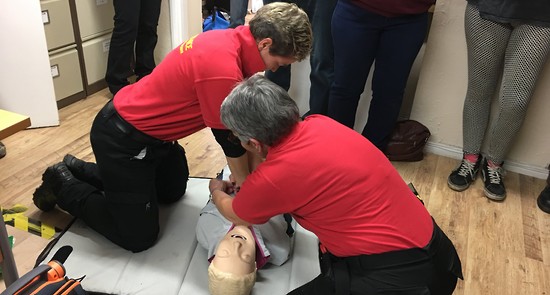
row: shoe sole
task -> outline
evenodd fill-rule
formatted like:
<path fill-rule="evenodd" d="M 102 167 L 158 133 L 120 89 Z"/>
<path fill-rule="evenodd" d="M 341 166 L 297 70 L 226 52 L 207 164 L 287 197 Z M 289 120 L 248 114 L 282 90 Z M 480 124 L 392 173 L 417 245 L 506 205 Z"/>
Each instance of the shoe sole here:
<path fill-rule="evenodd" d="M 502 201 L 506 198 L 506 194 L 504 195 L 496 195 L 490 192 L 490 191 L 485 188 L 484 189 L 484 193 L 487 198 L 494 201 Z"/>
<path fill-rule="evenodd" d="M 497 195 L 491 192 L 485 187 L 484 188 L 484 193 L 487 198 L 494 201 L 502 201 L 506 198 L 506 194 L 502 195 Z M 486 178 L 484 173 L 482 170 L 482 179 L 484 183 L 486 182 Z"/>
<path fill-rule="evenodd" d="M 450 181 L 449 177 L 447 182 L 449 187 L 453 190 L 459 192 L 461 192 L 467 189 L 468 189 L 471 184 L 472 183 L 467 183 L 466 185 L 460 186 L 453 183 L 452 184 L 451 179 Z"/>

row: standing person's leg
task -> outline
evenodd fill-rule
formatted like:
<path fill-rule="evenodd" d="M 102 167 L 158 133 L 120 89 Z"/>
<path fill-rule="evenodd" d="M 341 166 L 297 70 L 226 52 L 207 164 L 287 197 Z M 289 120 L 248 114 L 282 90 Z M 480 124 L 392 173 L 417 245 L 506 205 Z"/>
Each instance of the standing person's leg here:
<path fill-rule="evenodd" d="M 524 120 L 529 103 L 539 75 L 543 68 L 550 51 L 550 28 L 540 27 L 522 24 L 513 29 L 506 49 L 499 103 L 499 108 L 496 118 L 491 127 L 487 138 L 489 145 L 487 154 L 482 166 L 482 175 L 485 187 L 484 192 L 489 199 L 500 201 L 506 197 L 506 192 L 503 180 L 503 162 L 513 140 L 517 134 Z"/>
<path fill-rule="evenodd" d="M 156 65 L 154 57 L 154 52 L 158 39 L 157 30 L 161 7 L 161 0 L 140 0 L 139 22 L 138 29 L 135 45 L 135 67 L 134 71 L 138 80 L 152 72 Z"/>
<path fill-rule="evenodd" d="M 474 5 L 468 4 L 466 8 L 465 17 L 465 29 L 468 57 L 468 87 L 464 103 L 463 118 L 463 147 L 464 153 L 471 154 L 480 154 L 483 141 L 489 120 L 491 102 L 497 86 L 501 73 L 505 51 L 511 31 L 511 28 L 505 25 L 483 19 L 479 16 L 479 12 Z"/>
<path fill-rule="evenodd" d="M 496 163 L 502 163 L 514 138 L 524 121 L 527 108 L 533 93 L 540 73 L 543 69 L 550 51 L 550 28 L 533 26 L 524 24 L 517 27 L 512 31 L 505 54 L 498 114 L 491 128 L 487 138 L 489 145 L 487 159 Z"/>
<path fill-rule="evenodd" d="M 349 127 L 354 127 L 357 108 L 360 97 L 364 89 L 371 66 L 378 51 L 380 30 L 387 18 L 366 11 L 348 2 L 338 1 L 333 14 L 332 23 L 332 31 L 339 34 L 333 34 L 334 56 L 334 80 L 331 88 L 328 109 L 328 116 Z"/>
<path fill-rule="evenodd" d="M 134 51 L 134 45 L 137 35 L 140 8 L 139 1 L 133 0 L 114 0 L 113 3 L 115 12 L 114 21 L 114 27 L 111 38 L 105 79 L 112 94 L 116 94 L 121 88 L 129 84 L 127 76 L 131 69 L 130 67 Z"/>
<path fill-rule="evenodd" d="M 291 67 L 290 65 L 282 67 L 279 67 L 277 71 L 275 72 L 268 70 L 265 71 L 265 77 L 267 78 L 287 91 L 288 91 L 290 87 L 291 77 Z M 278 2 L 280 0 L 263 0 L 263 4 L 266 5 L 274 2 Z M 295 3 L 295 1 L 283 1 L 286 2 L 290 2 Z"/>
<path fill-rule="evenodd" d="M 248 4 L 249 0 L 230 0 L 230 21 L 229 28 L 235 28 L 240 25 L 244 25 L 245 23 L 245 18 L 247 14 Z"/>
<path fill-rule="evenodd" d="M 271 81 L 278 85 L 287 91 L 290 89 L 291 73 L 291 66 L 289 65 L 287 66 L 279 67 L 275 72 L 268 70 L 265 71 L 265 77 Z"/>
<path fill-rule="evenodd" d="M 476 178 L 481 164 L 481 149 L 490 116 L 491 102 L 500 77 L 506 48 L 511 31 L 511 26 L 486 20 L 480 17 L 477 7 L 468 3 L 465 12 L 465 31 L 468 59 L 468 86 L 463 108 L 463 158 L 457 168 L 451 172 L 448 178 L 448 184 L 451 189 L 461 191 L 467 189 Z"/>
<path fill-rule="evenodd" d="M 428 22 L 427 13 L 417 15 L 402 17 L 389 18 L 381 35 L 377 54 L 375 58 L 375 67 L 372 82 L 372 98 L 369 109 L 368 120 L 361 133 L 383 152 L 397 120 L 401 106 L 404 92 L 411 68 L 425 38 Z"/>
<path fill-rule="evenodd" d="M 331 26 L 332 16 L 337 0 L 324 0 L 322 1 L 312 1 L 312 29 L 314 37 L 313 42 L 313 46 L 310 58 L 311 71 L 310 76 L 310 82 L 311 82 L 309 103 L 310 109 L 310 114 L 320 114 L 327 115 L 329 96 L 334 73 L 334 52 L 332 40 Z"/>
<path fill-rule="evenodd" d="M 275 2 L 282 2 L 295 3 L 291 0 L 263 0 L 262 3 L 263 1 L 263 5 L 265 5 Z"/>

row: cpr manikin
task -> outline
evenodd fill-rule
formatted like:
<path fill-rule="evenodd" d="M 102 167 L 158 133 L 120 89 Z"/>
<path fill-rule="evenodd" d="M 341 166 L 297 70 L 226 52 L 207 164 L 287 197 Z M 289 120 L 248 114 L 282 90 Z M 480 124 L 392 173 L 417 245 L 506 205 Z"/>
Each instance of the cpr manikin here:
<path fill-rule="evenodd" d="M 221 239 L 216 250 L 215 255 L 210 264 L 208 270 L 209 290 L 212 295 L 249 295 L 254 285 L 256 278 L 256 243 L 253 235 L 250 229 L 244 226 L 235 226 Z"/>

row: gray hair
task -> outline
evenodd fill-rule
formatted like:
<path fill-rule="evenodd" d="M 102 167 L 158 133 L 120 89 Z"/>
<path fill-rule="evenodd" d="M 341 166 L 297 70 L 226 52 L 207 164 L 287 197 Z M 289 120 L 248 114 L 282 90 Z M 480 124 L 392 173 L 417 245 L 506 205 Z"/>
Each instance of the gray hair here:
<path fill-rule="evenodd" d="M 221 106 L 221 120 L 226 127 L 236 133 L 240 141 L 247 142 L 253 138 L 269 146 L 273 146 L 290 133 L 296 124 L 300 121 L 299 110 L 296 104 L 285 90 L 262 76 L 257 74 L 248 79 L 243 81 L 237 85 L 225 99 Z"/>

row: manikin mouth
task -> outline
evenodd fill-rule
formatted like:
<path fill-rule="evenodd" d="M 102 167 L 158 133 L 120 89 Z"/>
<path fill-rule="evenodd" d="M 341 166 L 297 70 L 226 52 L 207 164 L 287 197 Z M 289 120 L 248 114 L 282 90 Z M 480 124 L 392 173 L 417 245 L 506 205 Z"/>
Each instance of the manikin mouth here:
<path fill-rule="evenodd" d="M 236 238 L 244 240 L 247 240 L 247 238 L 241 235 L 237 234 L 232 234 L 231 236 L 232 238 Z"/>

